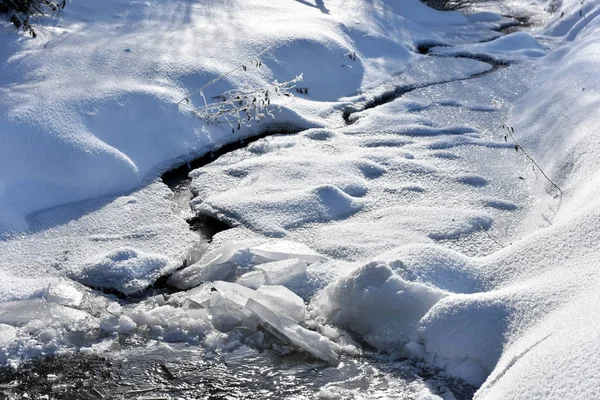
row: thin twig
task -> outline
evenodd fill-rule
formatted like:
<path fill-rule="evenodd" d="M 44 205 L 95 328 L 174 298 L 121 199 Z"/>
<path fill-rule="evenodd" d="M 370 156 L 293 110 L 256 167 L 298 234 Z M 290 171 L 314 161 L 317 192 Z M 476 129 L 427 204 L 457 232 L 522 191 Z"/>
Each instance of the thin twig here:
<path fill-rule="evenodd" d="M 505 246 L 492 236 L 480 223 L 478 224 L 481 229 L 487 236 L 501 248 L 504 248 Z"/>
<path fill-rule="evenodd" d="M 523 153 L 527 156 L 538 169 L 547 180 L 559 191 L 561 199 L 563 196 L 563 192 L 561 188 L 553 181 L 549 177 L 533 158 L 522 146 L 516 139 L 513 134 L 515 128 L 504 126 L 507 130 L 508 134 L 515 143 L 517 149 L 521 149 Z"/>

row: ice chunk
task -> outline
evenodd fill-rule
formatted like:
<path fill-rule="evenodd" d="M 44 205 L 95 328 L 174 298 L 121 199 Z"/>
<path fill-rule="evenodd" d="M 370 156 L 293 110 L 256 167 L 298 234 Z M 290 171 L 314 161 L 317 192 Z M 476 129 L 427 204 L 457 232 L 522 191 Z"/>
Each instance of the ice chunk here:
<path fill-rule="evenodd" d="M 274 289 L 262 289 L 266 286 L 261 286 L 262 291 L 258 291 L 233 283 L 219 281 L 212 283 L 220 294 L 241 306 L 244 307 L 249 299 L 251 298 L 281 315 L 298 322 L 303 321 L 306 317 L 306 308 L 301 298 L 288 289 L 282 286 L 275 287 Z"/>
<path fill-rule="evenodd" d="M 137 328 L 137 325 L 131 318 L 124 315 L 117 316 L 112 316 L 109 318 L 102 321 L 100 325 L 101 329 L 108 332 L 124 333 L 128 333 Z"/>
<path fill-rule="evenodd" d="M 251 257 L 247 247 L 242 244 L 233 242 L 229 242 L 204 256 L 201 260 L 181 271 L 176 272 L 169 278 L 169 284 L 173 285 L 181 289 L 184 289 L 200 285 L 201 283 L 225 279 L 233 270 L 235 265 L 243 267 L 252 266 Z"/>
<path fill-rule="evenodd" d="M 256 296 L 256 299 L 264 305 L 278 314 L 286 316 L 296 322 L 301 322 L 305 320 L 307 316 L 306 307 L 302 299 L 297 295 L 283 286 L 275 286 L 263 285 L 257 289 L 257 293 L 263 296 Z"/>
<path fill-rule="evenodd" d="M 48 302 L 63 305 L 76 307 L 80 305 L 83 299 L 83 293 L 71 284 L 65 281 L 52 283 L 48 288 L 45 297 Z"/>
<path fill-rule="evenodd" d="M 310 264 L 324 259 L 324 257 L 318 254 L 307 246 L 301 243 L 284 240 L 280 240 L 276 241 L 270 242 L 251 248 L 249 251 L 253 254 L 262 257 L 268 261 L 278 261 L 292 259 L 296 259 L 305 261 Z"/>
<path fill-rule="evenodd" d="M 252 271 L 244 274 L 237 279 L 235 283 L 239 284 L 252 289 L 256 289 L 262 285 L 267 283 L 266 278 L 264 271 L 260 270 L 255 270 L 257 271 Z"/>
<path fill-rule="evenodd" d="M 222 264 L 227 262 L 236 261 L 233 259 L 239 258 L 239 250 L 243 250 L 244 246 L 238 243 L 230 242 L 215 251 L 210 253 L 206 258 L 213 257 L 205 264 L 213 264 L 211 265 Z"/>
<path fill-rule="evenodd" d="M 305 261 L 297 259 L 288 259 L 290 260 L 285 260 L 267 263 L 256 266 L 256 269 L 262 271 L 264 274 L 266 284 L 271 285 L 283 285 L 298 278 L 306 276 L 307 269 L 307 265 Z"/>
<path fill-rule="evenodd" d="M 44 320 L 66 324 L 81 323 L 94 320 L 89 314 L 83 311 L 48 302 L 44 299 L 34 299 L 32 300 L 24 300 L 0 303 L 0 324 L 6 324 L 16 326 L 24 325 L 33 320 Z"/>
<path fill-rule="evenodd" d="M 140 252 L 130 248 L 122 248 L 115 251 L 102 255 L 87 262 L 80 271 L 72 271 L 71 276 L 74 279 L 82 283 L 93 287 L 108 288 L 114 289 L 125 294 L 131 294 L 142 290 L 150 285 L 161 275 L 163 270 L 167 267 L 169 262 L 168 258 L 160 255 Z"/>
<path fill-rule="evenodd" d="M 257 292 L 252 289 L 233 283 L 225 282 L 221 281 L 217 281 L 212 284 L 218 292 L 232 301 L 243 307 L 244 307 L 248 299 L 255 296 Z"/>
<path fill-rule="evenodd" d="M 330 363 L 334 364 L 338 362 L 341 347 L 325 337 L 316 332 L 304 328 L 287 318 L 278 316 L 277 314 L 250 297 L 246 304 L 247 308 L 252 311 L 258 316 L 259 322 L 263 327 L 280 339 L 286 342 L 291 343 L 297 346 L 316 357 Z"/>
<path fill-rule="evenodd" d="M 170 278 L 169 283 L 170 283 L 177 287 L 184 288 L 196 286 L 204 282 L 209 282 L 217 280 L 223 280 L 231 273 L 233 268 L 231 264 L 227 263 L 221 264 L 204 264 L 199 262 L 180 272 L 175 274 Z"/>
<path fill-rule="evenodd" d="M 284 283 L 305 273 L 306 265 L 324 258 L 303 244 L 284 240 L 278 240 L 251 247 L 245 246 L 239 243 L 231 242 L 215 250 L 204 257 L 197 263 L 181 271 L 174 273 L 168 282 L 179 288 L 184 289 L 196 286 L 203 282 L 223 280 L 238 267 L 244 269 L 262 264 L 285 260 L 295 260 L 295 263 L 268 266 L 261 270 L 269 269 L 269 273 L 265 276 L 265 283 L 278 284 Z M 239 283 L 249 287 L 255 288 L 263 284 L 262 279 L 258 274 L 244 276 Z M 285 279 L 286 274 L 292 275 Z M 267 276 L 274 280 L 268 281 Z"/>
<path fill-rule="evenodd" d="M 239 326 L 243 326 L 248 328 L 255 329 L 256 327 L 256 318 L 254 314 L 236 301 L 229 297 L 221 294 L 217 292 L 213 292 L 210 301 L 210 305 L 208 310 L 211 317 L 210 319 L 214 327 L 223 332 L 227 332 Z M 234 295 L 232 296 L 237 300 L 241 299 Z M 230 291 L 229 295 L 232 295 Z"/>
<path fill-rule="evenodd" d="M 193 289 L 186 293 L 182 306 L 185 309 L 191 309 L 206 308 L 210 306 L 210 302 L 212 294 L 214 290 L 213 286 L 210 284 L 205 284 L 201 286 Z"/>
<path fill-rule="evenodd" d="M 15 327 L 8 325 L 4 324 L 0 324 L 0 347 L 6 346 L 8 344 L 15 340 L 17 334 L 17 330 Z"/>

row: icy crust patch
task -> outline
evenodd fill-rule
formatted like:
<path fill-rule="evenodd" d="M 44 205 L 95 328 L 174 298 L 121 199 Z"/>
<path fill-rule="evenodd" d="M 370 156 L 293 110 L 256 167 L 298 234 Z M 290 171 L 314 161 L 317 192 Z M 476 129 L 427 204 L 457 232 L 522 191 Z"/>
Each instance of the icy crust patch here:
<path fill-rule="evenodd" d="M 108 288 L 116 290 L 126 295 L 140 291 L 149 286 L 159 278 L 163 274 L 169 262 L 167 257 L 156 254 L 139 252 L 130 248 L 122 248 L 107 254 L 100 255 L 87 262 L 77 271 L 70 271 L 70 276 L 82 283 L 95 288 Z"/>

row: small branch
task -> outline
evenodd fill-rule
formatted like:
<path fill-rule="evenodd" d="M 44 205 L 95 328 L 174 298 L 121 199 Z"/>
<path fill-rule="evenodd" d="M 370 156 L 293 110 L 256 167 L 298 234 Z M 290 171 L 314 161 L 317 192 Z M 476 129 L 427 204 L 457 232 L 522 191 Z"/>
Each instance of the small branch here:
<path fill-rule="evenodd" d="M 478 224 L 481 229 L 488 237 L 489 238 L 501 248 L 504 248 L 505 246 L 492 236 L 480 223 Z"/>

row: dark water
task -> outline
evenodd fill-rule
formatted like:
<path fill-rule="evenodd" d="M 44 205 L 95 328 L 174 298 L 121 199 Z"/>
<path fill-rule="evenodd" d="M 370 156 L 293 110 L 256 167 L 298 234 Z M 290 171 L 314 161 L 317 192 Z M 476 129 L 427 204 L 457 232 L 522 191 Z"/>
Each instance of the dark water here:
<path fill-rule="evenodd" d="M 337 368 L 301 353 L 277 354 L 271 350 L 260 352 L 244 346 L 221 354 L 207 354 L 195 346 L 175 346 L 147 343 L 143 345 L 126 344 L 121 349 L 102 356 L 87 354 L 73 354 L 32 361 L 15 370 L 7 369 L 0 370 L 0 398 L 15 399 L 209 399 L 297 399 L 332 398 L 347 399 L 362 398 L 366 399 L 379 398 L 414 399 L 426 387 L 434 393 L 444 396 L 451 392 L 458 399 L 472 399 L 473 388 L 445 381 L 433 372 L 418 368 L 409 361 L 393 361 L 368 353 L 364 355 L 344 358 Z"/>

